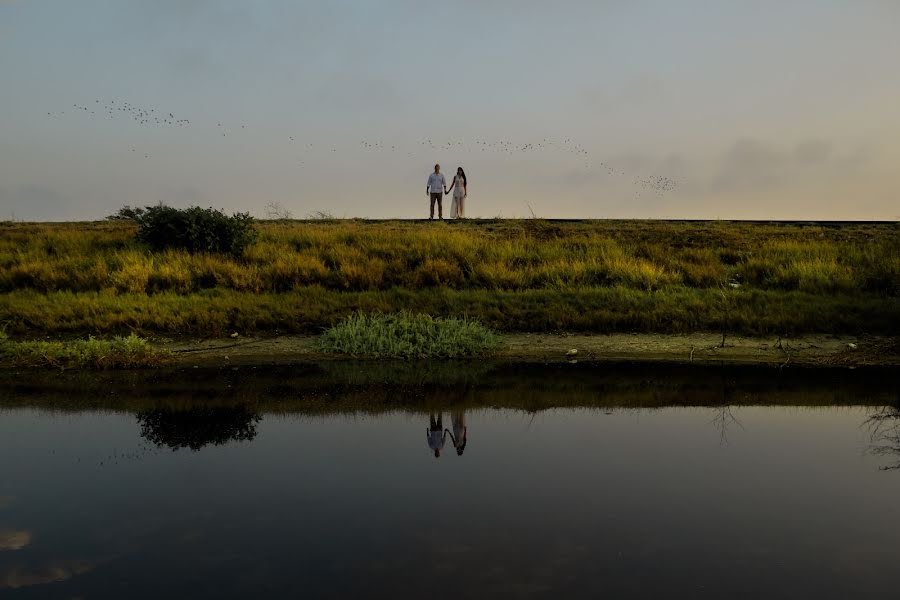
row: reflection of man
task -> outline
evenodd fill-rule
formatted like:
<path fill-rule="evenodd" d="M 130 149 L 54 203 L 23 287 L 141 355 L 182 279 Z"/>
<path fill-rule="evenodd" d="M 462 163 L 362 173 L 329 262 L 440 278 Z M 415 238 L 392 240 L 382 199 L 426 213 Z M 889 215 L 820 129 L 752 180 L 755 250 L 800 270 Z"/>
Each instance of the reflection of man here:
<path fill-rule="evenodd" d="M 466 444 L 466 438 L 467 430 L 464 411 L 455 411 L 451 413 L 452 425 L 453 431 L 451 435 L 452 441 L 458 455 L 460 456 L 463 454 Z"/>
<path fill-rule="evenodd" d="M 426 194 L 430 195 L 430 215 L 429 220 L 433 220 L 435 203 L 437 202 L 439 218 L 442 219 L 442 198 L 447 189 L 444 176 L 440 171 L 440 164 L 435 164 L 433 173 L 428 177 Z"/>
<path fill-rule="evenodd" d="M 434 455 L 437 459 L 444 446 L 446 438 L 442 424 L 442 413 L 438 413 L 437 419 L 433 413 L 430 416 L 430 425 L 427 431 L 427 438 L 429 447 L 434 451 Z"/>

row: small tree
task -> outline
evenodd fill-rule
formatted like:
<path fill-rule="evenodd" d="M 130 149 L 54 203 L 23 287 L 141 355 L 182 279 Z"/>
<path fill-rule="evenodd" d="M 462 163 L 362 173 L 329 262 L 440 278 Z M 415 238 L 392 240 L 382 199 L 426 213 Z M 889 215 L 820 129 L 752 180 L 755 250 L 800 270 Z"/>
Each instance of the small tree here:
<path fill-rule="evenodd" d="M 293 215 L 291 211 L 286 208 L 281 202 L 275 201 L 271 201 L 266 206 L 266 218 L 273 220 L 287 220 L 292 219 Z"/>
<path fill-rule="evenodd" d="M 106 217 L 106 220 L 117 221 L 129 221 L 138 222 L 145 213 L 145 209 L 138 207 L 132 207 L 126 204 L 115 213 Z"/>
<path fill-rule="evenodd" d="M 219 252 L 238 256 L 242 254 L 245 248 L 254 242 L 257 236 L 253 225 L 254 219 L 247 213 L 236 213 L 230 216 L 221 211 L 210 208 L 204 209 L 197 207 L 182 209 L 160 205 L 147 208 L 137 220 L 139 227 L 137 239 L 155 250 L 162 250 L 168 248 L 182 248 L 192 252 Z"/>

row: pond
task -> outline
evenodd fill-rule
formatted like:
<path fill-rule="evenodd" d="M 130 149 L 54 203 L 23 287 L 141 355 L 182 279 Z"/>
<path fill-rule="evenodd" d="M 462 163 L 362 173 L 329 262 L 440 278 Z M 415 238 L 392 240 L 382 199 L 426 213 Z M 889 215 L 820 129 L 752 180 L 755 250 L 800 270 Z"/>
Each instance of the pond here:
<path fill-rule="evenodd" d="M 472 365 L 447 363 L 439 374 L 389 365 L 342 365 L 90 375 L 4 374 L 0 390 L 0 598 L 20 598 L 493 597 L 886 598 L 896 593 L 900 579 L 900 412 L 894 371 L 733 369 L 619 365 L 615 367 Z"/>

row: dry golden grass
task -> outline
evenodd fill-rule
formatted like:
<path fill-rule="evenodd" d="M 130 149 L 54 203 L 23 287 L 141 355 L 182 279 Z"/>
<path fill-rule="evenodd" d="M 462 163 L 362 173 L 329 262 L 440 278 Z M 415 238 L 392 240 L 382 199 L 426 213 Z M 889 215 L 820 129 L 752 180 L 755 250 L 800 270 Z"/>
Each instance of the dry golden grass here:
<path fill-rule="evenodd" d="M 171 250 L 154 253 L 134 241 L 135 227 L 126 223 L 0 224 L 0 318 L 17 331 L 84 328 L 98 331 L 129 330 L 201 331 L 205 327 L 223 329 L 237 322 L 260 329 L 307 330 L 329 324 L 365 305 L 387 312 L 405 309 L 448 315 L 468 313 L 500 329 L 681 330 L 718 327 L 727 320 L 742 331 L 818 327 L 865 328 L 874 323 L 891 328 L 900 296 L 900 228 L 895 224 L 763 224 L 711 222 L 609 221 L 561 222 L 530 220 L 439 223 L 389 221 L 259 222 L 259 240 L 238 257 Z M 68 321 L 66 302 L 94 303 L 94 312 Z M 265 297 L 278 306 L 279 318 L 304 320 L 281 324 L 257 308 Z M 166 315 L 153 308 L 171 295 L 179 299 L 179 312 Z M 207 292 L 229 300 L 214 312 Z M 145 325 L 124 326 L 118 315 L 128 313 L 127 322 L 144 319 Z M 763 305 L 777 314 L 755 314 Z M 722 304 L 722 288 L 730 299 Z M 292 304 L 303 299 L 302 311 Z M 545 308 L 534 306 L 539 296 Z"/>

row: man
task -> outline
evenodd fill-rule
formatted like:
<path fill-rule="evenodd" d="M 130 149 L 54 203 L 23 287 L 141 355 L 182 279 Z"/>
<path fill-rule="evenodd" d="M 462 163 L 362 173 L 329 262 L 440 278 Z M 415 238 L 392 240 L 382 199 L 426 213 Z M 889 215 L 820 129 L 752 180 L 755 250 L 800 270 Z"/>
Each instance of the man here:
<path fill-rule="evenodd" d="M 426 433 L 429 448 L 433 450 L 435 458 L 439 458 L 446 441 L 446 432 L 442 425 L 442 412 L 440 412 L 436 418 L 433 412 L 430 415 L 430 424 Z"/>
<path fill-rule="evenodd" d="M 434 207 L 436 201 L 438 208 L 439 217 L 442 221 L 442 198 L 446 191 L 446 184 L 444 176 L 440 171 L 440 165 L 435 163 L 433 172 L 428 178 L 427 183 L 426 196 L 430 196 L 430 215 L 429 220 L 433 220 L 434 214 Z"/>

